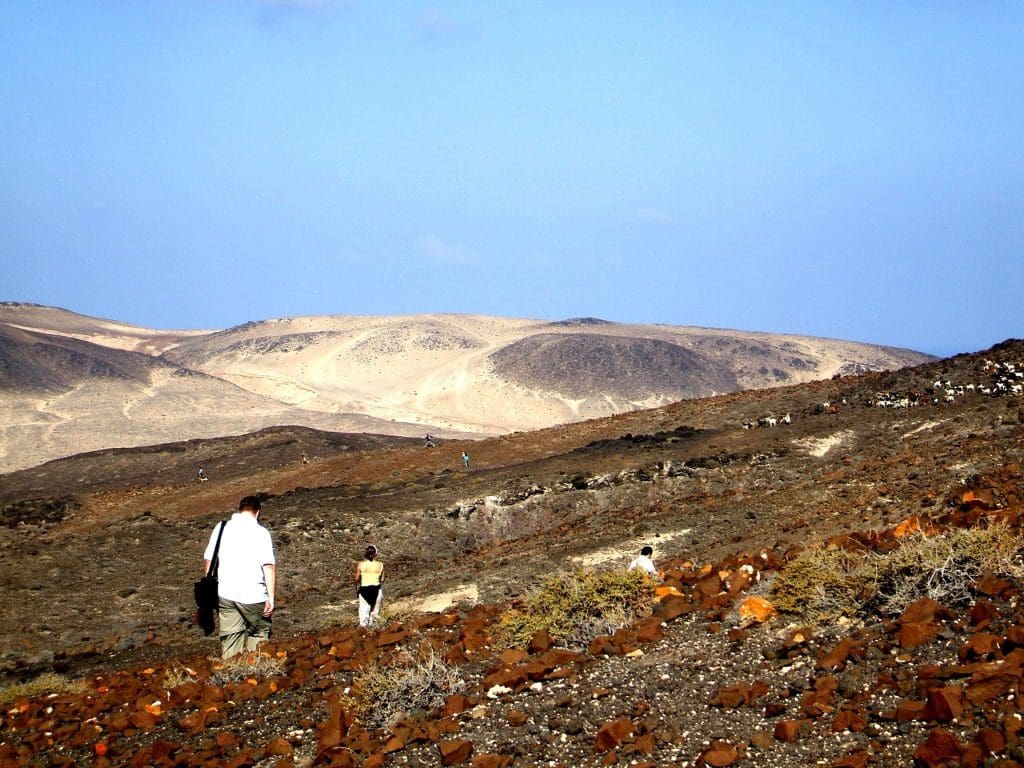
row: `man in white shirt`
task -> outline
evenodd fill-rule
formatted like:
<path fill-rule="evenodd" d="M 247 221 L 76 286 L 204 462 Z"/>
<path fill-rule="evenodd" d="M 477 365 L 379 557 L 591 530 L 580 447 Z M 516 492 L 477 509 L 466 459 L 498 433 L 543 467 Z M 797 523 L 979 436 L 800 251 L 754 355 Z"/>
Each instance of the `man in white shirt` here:
<path fill-rule="evenodd" d="M 276 582 L 276 563 L 270 534 L 259 522 L 261 504 L 257 496 L 247 496 L 239 502 L 239 511 L 226 522 L 217 555 L 218 567 L 219 624 L 223 658 L 227 659 L 245 650 L 253 651 L 270 637 Z M 205 572 L 209 572 L 219 531 L 219 526 L 212 531 L 204 556 Z"/>
<path fill-rule="evenodd" d="M 632 560 L 628 566 L 628 570 L 637 569 L 642 570 L 650 576 L 657 577 L 657 571 L 651 558 L 653 554 L 653 548 L 649 546 L 644 546 L 641 550 L 639 555 Z"/>

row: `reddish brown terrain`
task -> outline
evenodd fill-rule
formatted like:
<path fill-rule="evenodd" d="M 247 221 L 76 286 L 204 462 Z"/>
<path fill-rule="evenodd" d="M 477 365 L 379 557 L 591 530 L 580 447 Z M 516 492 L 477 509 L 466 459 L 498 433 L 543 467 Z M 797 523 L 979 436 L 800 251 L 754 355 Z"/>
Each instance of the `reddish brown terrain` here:
<path fill-rule="evenodd" d="M 760 624 L 737 612 L 750 593 L 765 597 L 805 551 L 830 539 L 862 559 L 885 556 L 903 539 L 1001 523 L 1019 533 L 1024 498 L 1024 400 L 1013 386 L 1024 367 L 1024 341 L 1010 341 L 988 350 L 911 368 L 697 400 L 549 429 L 427 448 L 419 442 L 277 427 L 247 436 L 82 454 L 0 477 L 1 653 L 9 699 L 0 712 L 0 765 L 467 766 L 699 765 L 724 766 L 1024 765 L 1019 695 L 1024 684 L 1024 608 L 1014 573 L 977 573 L 956 601 L 916 600 L 898 615 L 868 608 L 815 623 L 782 610 Z M 264 494 L 264 519 L 277 547 L 281 585 L 269 666 L 232 680 L 211 656 L 218 648 L 191 624 L 191 592 L 208 532 L 244 494 Z M 523 648 L 501 643 L 503 616 L 551 575 L 581 568 L 620 569 L 643 543 L 651 543 L 670 592 L 647 617 L 567 650 L 540 632 Z M 444 660 L 458 684 L 445 697 L 377 723 L 358 701 L 366 674 L 429 656 Z M 378 544 L 387 568 L 386 601 L 405 605 L 376 633 L 355 629 L 351 566 L 367 542 Z M 68 685 L 33 695 L 13 686 L 56 671 Z M 467 596 L 461 603 L 424 613 L 428 599 L 448 592 Z M 461 467 L 461 450 L 473 456 L 469 470 Z"/>

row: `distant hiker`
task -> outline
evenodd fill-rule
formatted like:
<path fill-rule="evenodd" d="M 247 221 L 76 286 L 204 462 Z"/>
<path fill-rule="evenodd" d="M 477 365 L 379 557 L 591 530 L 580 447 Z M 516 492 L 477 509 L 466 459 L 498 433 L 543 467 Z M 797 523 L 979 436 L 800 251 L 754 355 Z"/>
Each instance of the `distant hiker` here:
<path fill-rule="evenodd" d="M 223 658 L 227 659 L 245 650 L 254 651 L 270 637 L 276 585 L 276 562 L 270 533 L 259 523 L 261 503 L 257 496 L 247 496 L 239 502 L 238 511 L 225 524 L 219 547 L 218 595 L 219 599 L 218 614 Z M 219 532 L 219 525 L 211 534 L 204 556 L 205 562 L 204 573 L 208 572 Z"/>
<path fill-rule="evenodd" d="M 470 464 L 470 456 L 464 450 L 461 454 L 464 468 L 468 469 Z"/>
<path fill-rule="evenodd" d="M 657 571 L 652 560 L 653 550 L 652 546 L 645 546 L 640 550 L 640 554 L 631 561 L 627 570 L 640 569 L 650 576 L 657 577 Z"/>
<path fill-rule="evenodd" d="M 358 604 L 359 627 L 372 627 L 379 615 L 382 602 L 382 581 L 383 563 L 376 559 L 378 551 L 374 545 L 368 545 L 364 553 L 365 559 L 359 562 L 356 567 L 356 576 Z"/>
<path fill-rule="evenodd" d="M 203 467 L 198 468 L 198 479 L 202 482 L 207 482 L 209 478 L 207 476 Z"/>
<path fill-rule="evenodd" d="M 435 443 L 433 438 L 431 434 L 427 433 L 425 437 L 425 448 L 431 448 L 435 447 Z"/>
<path fill-rule="evenodd" d="M 303 452 L 301 456 L 301 463 L 305 465 L 309 463 L 309 458 L 307 453 Z"/>

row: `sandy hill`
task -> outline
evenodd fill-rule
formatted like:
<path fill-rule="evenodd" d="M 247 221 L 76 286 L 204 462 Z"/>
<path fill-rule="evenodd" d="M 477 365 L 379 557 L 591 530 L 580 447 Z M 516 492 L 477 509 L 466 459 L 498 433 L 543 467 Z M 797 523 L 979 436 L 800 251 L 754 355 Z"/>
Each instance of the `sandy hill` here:
<path fill-rule="evenodd" d="M 293 428 L 70 457 L 0 477 L 0 698 L 0 758 L 14 765 L 192 765 L 745 766 L 868 768 L 872 766 L 1021 766 L 1024 671 L 1024 394 L 1024 341 L 914 367 L 729 394 L 479 441 L 440 441 L 436 449 L 391 438 L 361 438 Z M 241 496 L 259 491 L 278 555 L 279 587 L 274 643 L 261 663 L 229 669 L 209 659 L 217 644 L 191 627 L 191 585 L 209 530 Z M 537 631 L 516 644 L 502 635 L 544 580 L 586 566 L 598 573 L 619 573 L 642 544 L 653 544 L 668 596 L 639 616 L 593 611 L 575 619 L 571 635 Z M 395 610 L 379 632 L 355 630 L 350 565 L 368 541 L 379 545 L 388 569 L 386 600 Z M 738 610 L 750 594 L 777 603 L 777 615 L 750 619 Z M 440 694 L 423 699 L 424 662 L 432 659 Z M 788 414 L 776 427 L 743 428 L 751 420 Z M 209 483 L 194 479 L 199 462 L 212 469 Z M 468 472 L 458 459 L 463 448 L 474 456 Z"/>
<path fill-rule="evenodd" d="M 292 424 L 342 431 L 363 430 L 391 434 L 489 435 L 539 428 L 737 390 L 796 383 L 867 370 L 898 368 L 931 359 L 913 351 L 810 337 L 653 325 L 625 325 L 589 318 L 552 322 L 451 314 L 389 317 L 332 316 L 287 318 L 249 323 L 222 331 L 154 331 L 41 306 L 0 303 L 0 324 L 8 370 L 0 374 L 0 413 L 4 418 L 0 470 L 10 470 L 81 451 L 244 432 L 271 425 Z M 122 353 L 116 360 L 145 368 L 145 376 L 111 376 L 111 349 Z M 66 357 L 76 355 L 72 369 L 56 375 L 56 352 Z"/>
<path fill-rule="evenodd" d="M 897 368 L 931 359 L 919 353 L 856 343 L 806 337 L 652 325 L 623 325 L 592 319 L 550 322 L 480 316 L 445 314 L 402 317 L 305 317 L 252 323 L 207 336 L 189 338 L 164 354 L 168 360 L 224 378 L 247 389 L 309 409 L 330 411 L 340 408 L 403 421 L 437 424 L 473 432 L 496 433 L 541 427 L 741 389 L 788 384 L 866 370 Z"/>

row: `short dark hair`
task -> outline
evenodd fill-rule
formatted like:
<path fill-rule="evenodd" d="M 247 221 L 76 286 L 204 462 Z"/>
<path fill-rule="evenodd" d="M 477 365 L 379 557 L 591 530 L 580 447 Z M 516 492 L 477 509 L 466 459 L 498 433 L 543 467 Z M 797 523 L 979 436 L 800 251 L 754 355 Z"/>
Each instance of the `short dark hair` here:
<path fill-rule="evenodd" d="M 254 495 L 250 495 L 241 499 L 238 506 L 239 511 L 246 511 L 259 512 L 261 508 L 261 503 L 259 497 Z"/>
<path fill-rule="evenodd" d="M 375 558 L 378 553 L 376 546 L 372 545 L 368 545 L 365 550 L 365 555 L 366 559 L 371 560 Z"/>
<path fill-rule="evenodd" d="M 653 548 L 650 546 L 645 546 L 640 550 L 640 555 L 650 557 L 653 553 Z"/>

